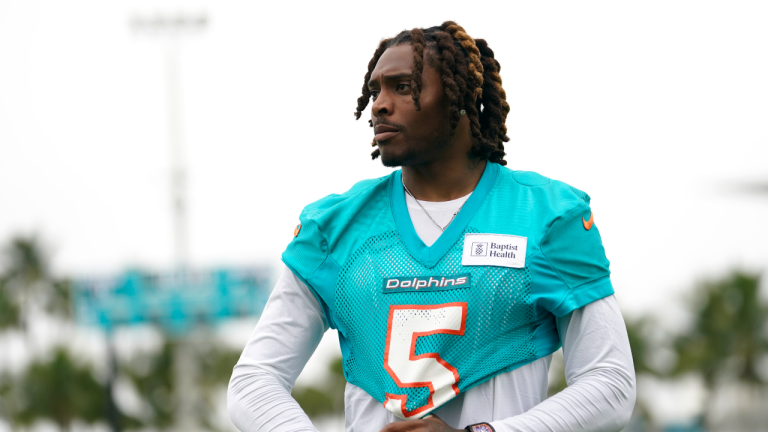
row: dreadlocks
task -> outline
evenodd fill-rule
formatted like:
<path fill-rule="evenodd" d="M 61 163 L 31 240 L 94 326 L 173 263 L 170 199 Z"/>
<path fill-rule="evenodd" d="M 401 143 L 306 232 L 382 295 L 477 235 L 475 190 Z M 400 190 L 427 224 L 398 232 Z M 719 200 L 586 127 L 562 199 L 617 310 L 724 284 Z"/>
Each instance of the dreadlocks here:
<path fill-rule="evenodd" d="M 452 136 L 460 119 L 461 110 L 465 110 L 470 122 L 470 131 L 473 138 L 472 155 L 506 166 L 504 143 L 509 141 L 505 122 L 509 109 L 499 72 L 501 67 L 485 40 L 471 38 L 462 27 L 452 21 L 446 21 L 441 26 L 403 31 L 393 38 L 382 40 L 369 63 L 362 90 L 362 96 L 358 98 L 355 116 L 358 120 L 371 99 L 368 83 L 379 59 L 387 48 L 407 44 L 413 47 L 413 72 L 411 80 L 412 96 L 416 110 L 420 110 L 420 94 L 425 48 L 437 54 L 430 57 L 430 64 L 440 72 L 445 93 L 449 101 L 451 134 Z M 371 154 L 374 160 L 380 155 L 378 148 Z M 377 146 L 374 139 L 372 146 Z"/>

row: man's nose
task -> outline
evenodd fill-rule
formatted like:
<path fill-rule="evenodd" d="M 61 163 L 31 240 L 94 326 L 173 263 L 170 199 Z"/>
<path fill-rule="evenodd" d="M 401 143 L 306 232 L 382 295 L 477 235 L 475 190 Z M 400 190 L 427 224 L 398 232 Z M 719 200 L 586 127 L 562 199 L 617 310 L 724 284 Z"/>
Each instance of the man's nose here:
<path fill-rule="evenodd" d="M 379 117 L 379 116 L 392 114 L 393 110 L 393 105 L 392 98 L 384 92 L 380 92 L 377 98 L 373 103 L 371 110 L 373 116 Z"/>

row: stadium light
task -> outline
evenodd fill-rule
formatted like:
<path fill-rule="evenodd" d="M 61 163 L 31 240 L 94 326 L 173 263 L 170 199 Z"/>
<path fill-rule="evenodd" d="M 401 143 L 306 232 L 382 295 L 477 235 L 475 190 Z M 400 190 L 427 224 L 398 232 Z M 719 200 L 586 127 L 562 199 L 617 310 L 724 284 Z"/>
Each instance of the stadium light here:
<path fill-rule="evenodd" d="M 200 33 L 207 27 L 209 20 L 205 13 L 191 15 L 179 14 L 172 15 L 134 16 L 129 23 L 130 28 L 137 34 L 162 37 L 166 43 L 165 62 L 168 112 L 167 116 L 171 166 L 171 195 L 172 199 L 174 259 L 176 270 L 184 275 L 189 261 L 188 250 L 187 178 L 183 144 L 182 112 L 180 78 L 179 49 L 179 36 Z"/>

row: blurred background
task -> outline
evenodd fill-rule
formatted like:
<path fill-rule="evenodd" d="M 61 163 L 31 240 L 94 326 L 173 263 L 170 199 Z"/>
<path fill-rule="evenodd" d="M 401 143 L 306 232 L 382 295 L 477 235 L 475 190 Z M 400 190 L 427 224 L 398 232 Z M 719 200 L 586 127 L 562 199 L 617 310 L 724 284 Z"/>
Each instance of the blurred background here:
<path fill-rule="evenodd" d="M 768 4 L 762 1 L 404 2 L 83 1 L 0 1 L 0 431 L 235 430 L 226 413 L 226 384 L 281 268 L 280 255 L 290 239 L 303 206 L 327 194 L 346 191 L 357 180 L 387 175 L 391 170 L 370 159 L 371 130 L 352 116 L 367 64 L 379 40 L 402 30 L 456 20 L 475 38 L 486 38 L 500 63 L 509 103 L 507 160 L 510 168 L 535 171 L 588 191 L 611 265 L 612 279 L 627 322 L 638 378 L 638 402 L 629 431 L 768 431 L 768 118 Z M 330 331 L 303 372 L 292 392 L 322 432 L 343 431 L 343 380 L 336 332 Z M 557 354 L 550 373 L 552 394 L 565 387 L 561 354 Z"/>

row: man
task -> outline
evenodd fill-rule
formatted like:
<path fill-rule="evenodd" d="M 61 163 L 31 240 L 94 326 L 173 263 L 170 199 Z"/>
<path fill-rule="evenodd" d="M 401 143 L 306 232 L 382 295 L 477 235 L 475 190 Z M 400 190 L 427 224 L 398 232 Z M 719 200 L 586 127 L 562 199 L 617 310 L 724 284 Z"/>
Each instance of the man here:
<path fill-rule="evenodd" d="M 505 118 L 509 110 L 499 73 L 500 65 L 485 41 L 472 39 L 459 25 L 449 21 L 438 27 L 410 30 L 381 42 L 370 63 L 356 113 L 358 119 L 371 99 L 371 125 L 374 129 L 374 156 L 387 166 L 403 168 L 385 177 L 358 183 L 342 195 L 330 195 L 306 207 L 283 258 L 286 267 L 232 376 L 227 401 L 232 421 L 243 431 L 315 431 L 314 427 L 289 394 L 296 378 L 328 328 L 338 329 L 346 380 L 345 405 L 346 431 L 603 431 L 620 430 L 626 425 L 635 401 L 635 379 L 626 331 L 612 291 L 607 261 L 589 205 L 589 196 L 579 190 L 531 172 L 512 171 L 504 167 Z M 563 345 L 568 388 L 546 400 L 547 378 L 551 354 Z"/>

